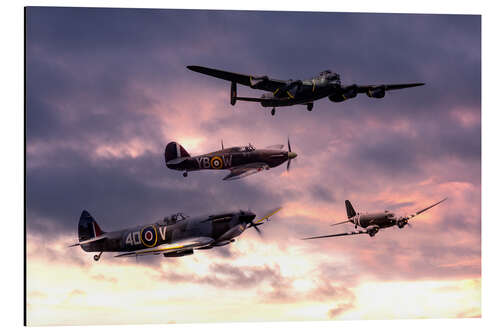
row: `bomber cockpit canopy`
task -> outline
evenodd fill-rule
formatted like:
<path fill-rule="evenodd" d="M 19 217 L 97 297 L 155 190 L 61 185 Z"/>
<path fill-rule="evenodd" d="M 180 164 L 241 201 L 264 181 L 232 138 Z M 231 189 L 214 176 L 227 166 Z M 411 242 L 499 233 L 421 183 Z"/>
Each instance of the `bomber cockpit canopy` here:
<path fill-rule="evenodd" d="M 334 73 L 330 70 L 325 70 L 321 72 L 320 72 L 319 76 L 322 77 L 324 77 L 326 80 L 331 81 L 340 80 L 340 77 L 338 73 Z"/>

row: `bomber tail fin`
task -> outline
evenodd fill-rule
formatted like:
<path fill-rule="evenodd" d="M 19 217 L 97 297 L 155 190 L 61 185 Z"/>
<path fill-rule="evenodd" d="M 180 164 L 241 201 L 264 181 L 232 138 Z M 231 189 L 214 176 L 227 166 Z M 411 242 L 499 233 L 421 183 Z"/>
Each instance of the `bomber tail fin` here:
<path fill-rule="evenodd" d="M 347 213 L 347 217 L 350 218 L 356 215 L 356 212 L 353 207 L 349 200 L 345 200 L 346 211 Z"/>
<path fill-rule="evenodd" d="M 190 155 L 181 145 L 176 142 L 171 142 L 166 146 L 165 151 L 165 163 L 167 163 L 172 160 L 181 158 L 186 157 L 190 157 Z"/>

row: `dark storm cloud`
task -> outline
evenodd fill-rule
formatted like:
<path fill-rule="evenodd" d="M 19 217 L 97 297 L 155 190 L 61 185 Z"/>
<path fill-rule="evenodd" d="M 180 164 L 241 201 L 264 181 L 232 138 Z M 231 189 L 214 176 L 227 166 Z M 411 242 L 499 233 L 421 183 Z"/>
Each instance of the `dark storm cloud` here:
<path fill-rule="evenodd" d="M 387 204 L 376 197 L 375 192 L 418 183 L 432 176 L 439 182 L 464 180 L 480 187 L 480 122 L 465 126 L 452 116 L 454 111 L 479 115 L 481 86 L 480 61 L 480 16 L 203 11 L 136 10 L 64 8 L 29 8 L 28 13 L 27 40 L 27 220 L 29 233 L 43 235 L 76 233 L 77 220 L 82 209 L 88 209 L 105 230 L 152 222 L 169 213 L 181 211 L 194 215 L 229 209 L 252 208 L 258 213 L 292 200 L 299 201 L 304 198 L 341 206 L 344 198 L 361 193 L 373 193 L 373 202 L 362 204 Z M 292 145 L 299 153 L 299 165 L 324 172 L 324 183 L 316 181 L 293 191 L 271 193 L 264 185 L 248 181 L 220 182 L 221 173 L 193 173 L 186 182 L 179 174 L 165 168 L 162 153 L 166 139 L 173 139 L 158 115 L 147 111 L 160 105 L 169 126 L 176 111 L 188 114 L 194 121 L 199 115 L 199 109 L 185 109 L 183 99 L 199 100 L 199 105 L 216 102 L 217 118 L 202 121 L 201 126 L 219 140 L 219 133 L 228 129 L 245 129 L 257 137 L 291 137 Z M 338 71 L 345 83 L 392 83 L 421 80 L 426 86 L 390 93 L 380 101 L 364 96 L 337 105 L 326 100 L 317 102 L 313 113 L 303 112 L 303 105 L 281 110 L 273 119 L 257 105 L 240 103 L 232 110 L 228 105 L 228 83 L 193 73 L 184 68 L 190 64 L 206 65 L 244 73 L 263 74 L 282 79 L 310 77 L 327 68 Z M 388 241 L 388 237 L 376 242 L 366 238 L 357 243 L 373 255 L 362 260 L 367 271 L 381 278 L 446 276 L 477 273 L 477 265 L 444 268 L 428 261 L 429 257 L 449 258 L 453 261 L 480 256 L 479 245 L 467 250 L 467 245 L 432 244 L 433 239 L 425 239 L 408 267 L 395 261 L 380 265 L 385 257 L 410 258 L 415 255 L 400 241 Z M 267 283 L 277 283 L 268 299 L 285 300 L 293 298 L 285 288 L 289 281 L 270 267 L 242 270 L 229 266 L 218 268 L 220 276 L 186 277 L 197 283 L 235 286 L 237 281 L 250 286 L 261 274 Z M 278 242 L 324 231 L 325 226 L 296 219 L 267 227 L 266 238 Z M 447 214 L 429 229 L 434 234 L 442 227 L 451 232 L 470 232 L 478 241 L 480 221 L 470 224 L 464 211 Z M 96 149 L 103 145 L 126 144 L 135 137 L 146 147 L 136 155 L 95 155 Z M 458 160 L 464 168 L 430 176 L 429 164 L 445 165 Z M 225 247 L 212 252 L 217 256 L 228 258 L 237 254 Z M 333 144 L 337 150 L 319 164 L 317 157 Z M 351 240 L 340 240 L 338 250 L 351 251 Z M 258 96 L 259 92 L 243 87 L 238 92 L 243 95 Z M 330 310 L 337 316 L 348 307 L 349 302 Z M 342 272 L 322 272 L 333 279 Z M 398 122 L 406 122 L 407 130 L 397 129 Z M 151 265 L 152 259 L 140 259 L 139 264 Z M 245 144 L 228 138 L 224 138 L 228 144 Z M 170 272 L 166 279 L 184 278 Z M 327 290 L 328 284 L 318 283 L 318 289 Z M 218 92 L 224 92 L 227 98 L 220 102 Z M 405 208 L 401 203 L 387 208 Z M 56 261 L 57 252 L 47 254 Z M 179 124 L 186 131 L 190 124 Z"/>

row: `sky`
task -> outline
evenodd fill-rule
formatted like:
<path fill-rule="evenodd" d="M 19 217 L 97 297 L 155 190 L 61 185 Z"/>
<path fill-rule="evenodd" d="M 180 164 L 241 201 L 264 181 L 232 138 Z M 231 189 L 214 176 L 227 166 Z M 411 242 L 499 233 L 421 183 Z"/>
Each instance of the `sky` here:
<path fill-rule="evenodd" d="M 469 15 L 435 15 L 121 9 L 33 8 L 27 9 L 26 44 L 26 141 L 27 325 L 72 325 L 307 320 L 332 320 L 481 317 L 481 17 Z M 76 240 L 78 218 L 83 208 L 90 212 L 105 232 L 150 222 L 179 211 L 192 216 L 236 209 L 250 209 L 260 216 L 276 206 L 284 209 L 262 228 L 264 237 L 249 229 L 231 245 L 179 258 L 118 259 L 104 253 L 99 262 L 78 248 L 66 248 Z M 328 68 L 339 73 L 344 84 L 376 84 L 426 82 L 425 86 L 388 93 L 382 100 L 365 96 L 335 104 L 326 99 L 316 102 L 312 113 L 303 106 L 278 108 L 274 117 L 258 104 L 239 102 L 234 106 L 229 105 L 229 83 L 186 70 L 186 65 L 198 65 L 281 79 L 307 79 Z M 165 168 L 163 153 L 166 143 L 177 140 L 192 155 L 218 150 L 222 139 L 226 147 L 251 143 L 258 148 L 286 142 L 288 136 L 297 155 L 288 174 L 284 165 L 240 180 L 223 182 L 226 171 L 193 172 L 185 179 L 180 172 Z M 390 209 L 399 214 L 409 214 L 447 196 L 449 200 L 414 219 L 413 228 L 381 230 L 373 239 L 365 235 L 303 242 L 302 237 L 351 230 L 352 226 L 329 227 L 331 223 L 345 219 L 344 199 L 349 199 L 359 212 Z M 239 86 L 238 93 L 243 96 L 259 96 L 262 92 Z"/>

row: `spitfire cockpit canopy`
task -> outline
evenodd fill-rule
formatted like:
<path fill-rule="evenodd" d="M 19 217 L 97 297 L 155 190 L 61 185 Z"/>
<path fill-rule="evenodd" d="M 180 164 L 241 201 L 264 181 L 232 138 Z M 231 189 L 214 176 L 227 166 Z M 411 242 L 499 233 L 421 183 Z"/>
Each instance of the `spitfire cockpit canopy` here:
<path fill-rule="evenodd" d="M 166 216 L 162 221 L 168 225 L 174 224 L 181 221 L 185 220 L 188 217 L 183 214 L 184 213 L 179 212 L 174 214 L 173 214 L 170 216 Z"/>

